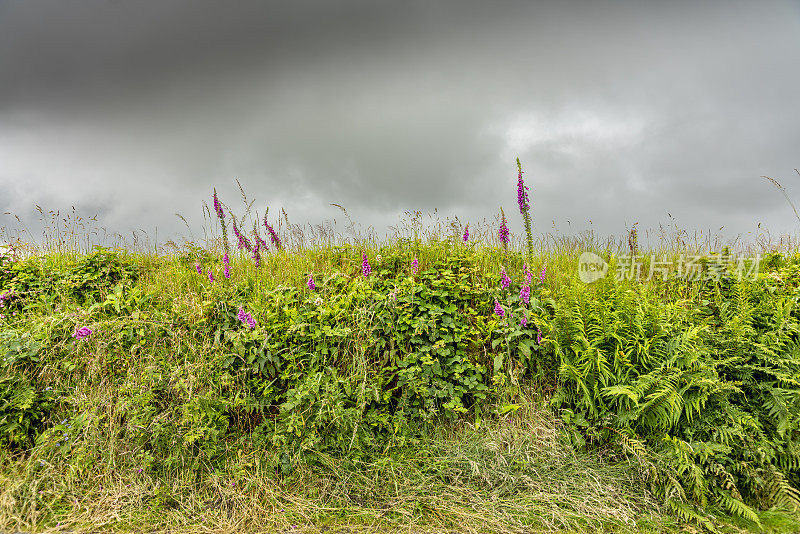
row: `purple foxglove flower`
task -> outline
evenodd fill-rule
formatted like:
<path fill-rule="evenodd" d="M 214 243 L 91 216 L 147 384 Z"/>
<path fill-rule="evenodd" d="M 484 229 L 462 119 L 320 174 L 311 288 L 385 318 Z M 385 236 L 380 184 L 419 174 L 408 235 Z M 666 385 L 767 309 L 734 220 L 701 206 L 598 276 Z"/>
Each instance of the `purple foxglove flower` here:
<path fill-rule="evenodd" d="M 92 330 L 85 326 L 78 329 L 76 327 L 76 331 L 71 336 L 78 340 L 82 340 L 88 337 L 92 334 Z"/>
<path fill-rule="evenodd" d="M 518 202 L 520 213 L 524 215 L 526 211 L 529 207 L 529 201 L 527 192 L 528 188 L 524 183 L 522 176 L 523 171 L 519 170 L 518 179 Z"/>
<path fill-rule="evenodd" d="M 196 262 L 195 265 L 196 270 L 198 273 L 199 274 L 203 274 L 203 271 L 201 266 L 199 262 Z"/>
<path fill-rule="evenodd" d="M 545 279 L 546 273 L 546 264 L 542 269 L 541 274 L 540 272 L 539 283 L 542 284 L 543 284 Z"/>
<path fill-rule="evenodd" d="M 504 268 L 501 268 L 501 286 L 504 290 L 505 289 L 509 287 L 511 283 L 511 279 L 508 276 Z"/>
<path fill-rule="evenodd" d="M 503 246 L 507 246 L 509 239 L 509 231 L 506 220 L 501 208 L 501 223 L 500 228 L 498 232 L 499 237 Z"/>
<path fill-rule="evenodd" d="M 229 257 L 227 253 L 223 255 L 223 263 L 225 266 L 229 266 Z"/>
<path fill-rule="evenodd" d="M 253 249 L 253 258 L 255 265 L 257 269 L 260 265 L 261 258 L 259 250 L 261 245 L 261 244 L 260 240 L 258 241 Z"/>
<path fill-rule="evenodd" d="M 271 225 L 268 224 L 267 219 L 265 214 L 263 223 L 269 234 L 273 245 L 279 250 L 283 248 L 279 237 Z"/>
<path fill-rule="evenodd" d="M 215 188 L 214 189 L 213 198 L 213 202 L 215 210 L 219 219 L 223 220 L 225 216 L 223 209 L 220 202 L 219 202 Z"/>
<path fill-rule="evenodd" d="M 208 277 L 209 281 L 214 282 L 213 272 L 211 268 L 209 268 L 208 273 Z"/>
<path fill-rule="evenodd" d="M 527 319 L 524 313 L 520 321 L 520 325 L 524 327 L 527 325 Z"/>
<path fill-rule="evenodd" d="M 463 241 L 466 242 L 469 240 L 469 224 L 467 224 L 463 235 Z"/>
<path fill-rule="evenodd" d="M 230 279 L 230 269 L 229 265 L 225 265 L 224 268 L 224 276 L 226 279 Z"/>
<path fill-rule="evenodd" d="M 246 249 L 249 253 L 252 249 L 252 246 L 249 240 L 243 235 L 241 233 L 238 227 L 234 217 L 232 226 L 233 226 L 234 233 L 238 240 L 238 244 L 237 248 L 241 250 L 242 249 Z"/>
<path fill-rule="evenodd" d="M 310 273 L 308 279 L 307 284 L 308 288 L 313 291 L 314 289 L 315 291 L 316 287 L 313 279 L 313 275 L 311 274 Z"/>
<path fill-rule="evenodd" d="M 255 321 L 250 313 L 243 311 L 245 310 L 240 306 L 237 315 L 237 319 L 241 321 L 242 323 L 246 325 L 251 329 L 255 328 L 256 325 Z"/>
<path fill-rule="evenodd" d="M 498 234 L 501 241 L 504 246 L 508 246 L 509 236 L 509 230 L 506 225 L 502 225 L 499 230 Z"/>
<path fill-rule="evenodd" d="M 362 253 L 362 273 L 364 277 L 368 277 L 371 272 L 371 267 L 369 263 L 367 255 L 364 253 Z"/>
<path fill-rule="evenodd" d="M 530 299 L 530 286 L 526 284 L 524 285 L 523 285 L 520 291 L 520 299 L 526 304 L 528 304 Z"/>
<path fill-rule="evenodd" d="M 234 234 L 237 237 L 239 241 L 239 248 L 241 248 L 242 240 L 242 236 L 237 224 L 236 221 L 235 217 L 234 217 L 232 222 L 232 226 Z"/>
<path fill-rule="evenodd" d="M 538 346 L 539 345 L 541 344 L 542 336 L 541 331 L 537 326 L 537 338 L 536 342 Z"/>
<path fill-rule="evenodd" d="M 530 285 L 532 280 L 532 273 L 528 268 L 527 264 L 523 264 L 523 269 L 525 280 L 525 284 Z"/>
<path fill-rule="evenodd" d="M 412 263 L 412 274 L 416 275 L 419 271 L 419 268 L 418 259 L 415 257 Z"/>
<path fill-rule="evenodd" d="M 495 314 L 502 318 L 503 317 L 505 316 L 505 312 L 503 308 L 497 300 L 495 300 L 495 304 L 494 311 Z"/>

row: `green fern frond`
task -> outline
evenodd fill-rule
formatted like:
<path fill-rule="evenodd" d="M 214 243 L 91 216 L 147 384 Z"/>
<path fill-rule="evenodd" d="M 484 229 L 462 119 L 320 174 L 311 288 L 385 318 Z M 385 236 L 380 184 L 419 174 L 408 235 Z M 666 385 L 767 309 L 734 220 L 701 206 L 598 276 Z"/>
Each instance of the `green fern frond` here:
<path fill-rule="evenodd" d="M 753 523 L 761 529 L 763 528 L 759 517 L 753 509 L 740 500 L 734 497 L 727 491 L 718 490 L 715 493 L 723 507 L 734 516 L 740 517 Z"/>
<path fill-rule="evenodd" d="M 707 516 L 702 513 L 694 506 L 688 503 L 680 501 L 671 497 L 666 503 L 669 509 L 684 522 L 697 524 L 712 532 L 718 532 L 714 525 Z"/>
<path fill-rule="evenodd" d="M 770 502 L 775 505 L 789 509 L 796 510 L 800 509 L 800 491 L 789 484 L 784 475 L 773 466 L 768 466 L 767 475 L 764 479 Z"/>
<path fill-rule="evenodd" d="M 630 387 L 625 385 L 619 384 L 605 387 L 601 391 L 603 397 L 611 399 L 621 397 L 626 397 L 634 403 L 638 402 L 640 395 Z"/>

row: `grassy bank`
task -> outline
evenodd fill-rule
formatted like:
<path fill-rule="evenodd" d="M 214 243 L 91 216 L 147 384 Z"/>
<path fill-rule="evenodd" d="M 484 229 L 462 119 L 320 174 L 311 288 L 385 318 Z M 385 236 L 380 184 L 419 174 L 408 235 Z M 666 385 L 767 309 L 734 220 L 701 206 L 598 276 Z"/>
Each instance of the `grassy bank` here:
<path fill-rule="evenodd" d="M 519 294 L 526 281 L 523 253 L 445 241 L 366 248 L 339 246 L 265 255 L 257 268 L 247 255 L 232 255 L 227 279 L 221 256 L 189 246 L 180 254 L 156 256 L 101 250 L 89 255 L 46 255 L 4 264 L 2 329 L 0 529 L 259 530 L 347 528 L 509 532 L 564 530 L 671 531 L 688 527 L 794 530 L 796 414 L 797 265 L 794 259 L 771 255 L 755 278 L 688 281 L 673 278 L 646 282 L 607 277 L 588 285 L 576 279 L 577 254 L 532 258 L 528 304 Z M 501 264 L 511 282 L 504 289 Z M 372 271 L 364 277 L 364 256 Z M 92 333 L 78 340 L 83 326 Z"/>
<path fill-rule="evenodd" d="M 85 253 L 58 236 L 47 250 L 0 258 L 0 530 L 321 531 L 344 529 L 460 532 L 758 530 L 793 532 L 800 529 L 800 308 L 800 255 L 772 253 L 743 256 L 694 249 L 680 238 L 641 254 L 635 230 L 622 241 L 533 240 L 520 172 L 520 208 L 527 228 L 520 247 L 508 242 L 504 217 L 499 231 L 451 224 L 445 232 L 422 233 L 416 219 L 392 240 L 335 240 L 322 234 L 310 243 L 291 224 L 277 230 L 257 217 L 253 229 L 215 199 L 216 227 L 205 247 L 189 243 L 150 253 L 101 248 Z"/>

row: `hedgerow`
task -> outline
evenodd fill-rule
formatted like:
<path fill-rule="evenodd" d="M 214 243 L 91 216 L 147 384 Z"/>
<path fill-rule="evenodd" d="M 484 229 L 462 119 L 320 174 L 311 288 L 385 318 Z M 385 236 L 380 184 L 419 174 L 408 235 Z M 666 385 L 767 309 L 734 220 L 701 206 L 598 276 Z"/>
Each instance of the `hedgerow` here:
<path fill-rule="evenodd" d="M 504 214 L 499 235 L 502 247 L 481 246 L 476 228 L 422 241 L 416 236 L 380 246 L 368 243 L 332 244 L 296 250 L 264 219 L 273 251 L 255 225 L 248 239 L 244 220 L 227 211 L 239 246 L 234 252 L 227 243 L 226 208 L 214 193 L 214 208 L 226 242 L 215 249 L 186 244 L 172 255 L 140 255 L 101 247 L 86 256 L 44 255 L 0 264 L 0 449 L 10 457 L 54 465 L 68 464 L 76 477 L 121 463 L 154 473 L 180 473 L 200 479 L 220 469 L 244 449 L 268 452 L 267 468 L 278 480 L 308 467 L 338 461 L 370 463 L 423 448 L 441 426 L 480 428 L 488 418 L 498 422 L 520 410 L 520 391 L 542 391 L 569 447 L 581 453 L 598 452 L 636 461 L 657 500 L 682 519 L 714 529 L 722 515 L 736 516 L 760 527 L 760 511 L 772 508 L 796 509 L 800 504 L 800 256 L 768 255 L 755 276 L 714 268 L 715 256 L 701 257 L 699 276 L 691 281 L 674 272 L 646 283 L 619 276 L 615 250 L 596 250 L 610 266 L 608 275 L 588 285 L 575 277 L 575 250 L 546 255 L 533 250 L 529 200 L 519 167 L 518 200 L 526 231 L 525 250 L 510 248 Z M 159 490 L 158 505 L 175 501 Z"/>

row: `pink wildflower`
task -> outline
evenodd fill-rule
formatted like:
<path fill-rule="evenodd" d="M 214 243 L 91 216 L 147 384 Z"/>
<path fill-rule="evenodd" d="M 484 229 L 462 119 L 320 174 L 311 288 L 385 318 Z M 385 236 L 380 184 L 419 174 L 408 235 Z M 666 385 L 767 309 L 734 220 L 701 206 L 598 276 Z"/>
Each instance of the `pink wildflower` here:
<path fill-rule="evenodd" d="M 279 237 L 272 226 L 268 224 L 266 214 L 264 218 L 263 223 L 269 234 L 273 245 L 279 250 L 283 249 L 281 241 Z"/>
<path fill-rule="evenodd" d="M 528 268 L 527 264 L 523 264 L 523 270 L 526 284 L 530 285 L 532 280 L 532 273 Z"/>
<path fill-rule="evenodd" d="M 494 311 L 495 314 L 502 318 L 503 317 L 505 316 L 505 312 L 503 308 L 497 300 L 495 300 L 495 304 Z"/>
<path fill-rule="evenodd" d="M 237 317 L 242 323 L 246 325 L 251 329 L 255 328 L 256 323 L 251 314 L 247 312 L 245 312 L 243 308 L 239 306 L 239 310 L 237 316 Z"/>
<path fill-rule="evenodd" d="M 371 272 L 371 267 L 369 263 L 367 255 L 364 253 L 362 253 L 362 273 L 364 277 L 368 277 Z"/>
<path fill-rule="evenodd" d="M 223 209 L 220 202 L 219 202 L 215 188 L 214 187 L 213 200 L 213 204 L 218 217 L 221 220 L 223 220 L 225 216 Z"/>
<path fill-rule="evenodd" d="M 524 183 L 522 176 L 523 171 L 519 170 L 518 179 L 518 202 L 520 213 L 524 215 L 526 211 L 529 207 L 529 201 L 527 192 L 528 188 Z"/>
<path fill-rule="evenodd" d="M 76 329 L 72 336 L 73 337 L 78 340 L 82 340 L 88 337 L 92 334 L 92 330 L 85 326 L 78 329 Z"/>
<path fill-rule="evenodd" d="M 511 279 L 508 276 L 504 268 L 501 268 L 501 286 L 504 290 L 505 289 L 509 287 L 511 283 Z"/>
<path fill-rule="evenodd" d="M 504 213 L 501 208 L 501 224 L 498 233 L 500 240 L 504 247 L 507 247 L 509 239 L 509 231 Z"/>
<path fill-rule="evenodd" d="M 530 296 L 530 286 L 526 284 L 524 285 L 523 285 L 520 291 L 520 298 L 525 304 L 529 304 Z"/>
<path fill-rule="evenodd" d="M 238 239 L 238 249 L 246 249 L 249 253 L 252 249 L 252 246 L 250 242 L 240 231 L 237 225 L 235 217 L 233 221 L 232 227 L 233 226 L 234 233 Z"/>

